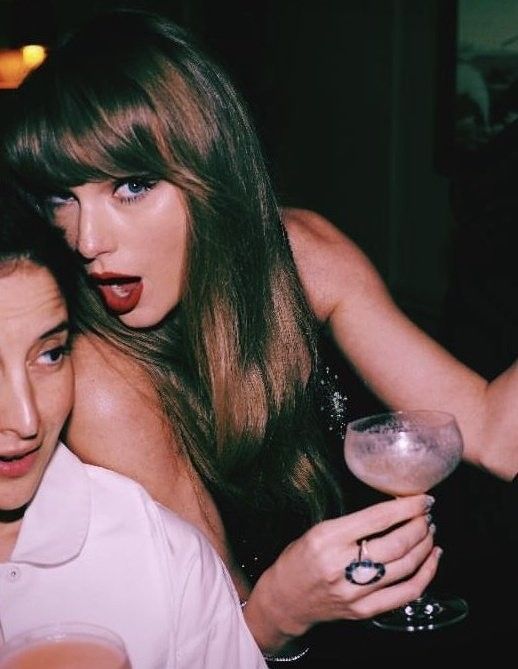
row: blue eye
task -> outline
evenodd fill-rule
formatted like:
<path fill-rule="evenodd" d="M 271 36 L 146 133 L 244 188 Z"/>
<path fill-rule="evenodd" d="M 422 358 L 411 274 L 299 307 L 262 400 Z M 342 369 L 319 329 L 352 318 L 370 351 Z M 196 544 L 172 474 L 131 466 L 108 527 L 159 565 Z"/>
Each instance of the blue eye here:
<path fill-rule="evenodd" d="M 120 181 L 116 187 L 115 192 L 118 198 L 124 203 L 130 203 L 138 200 L 143 197 L 156 186 L 157 182 L 142 178 L 131 177 L 123 181 Z"/>
<path fill-rule="evenodd" d="M 141 191 L 146 189 L 147 185 L 141 182 L 137 181 L 131 181 L 133 182 L 128 182 L 127 187 L 130 192 L 136 194 L 140 193 Z"/>

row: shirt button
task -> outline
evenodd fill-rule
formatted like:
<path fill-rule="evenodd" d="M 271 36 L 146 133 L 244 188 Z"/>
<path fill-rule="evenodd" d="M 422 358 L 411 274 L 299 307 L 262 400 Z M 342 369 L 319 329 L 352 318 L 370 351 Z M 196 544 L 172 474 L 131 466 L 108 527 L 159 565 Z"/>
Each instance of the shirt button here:
<path fill-rule="evenodd" d="M 17 581 L 20 577 L 21 575 L 21 571 L 18 567 L 14 566 L 8 569 L 6 575 L 7 580 L 13 582 Z"/>

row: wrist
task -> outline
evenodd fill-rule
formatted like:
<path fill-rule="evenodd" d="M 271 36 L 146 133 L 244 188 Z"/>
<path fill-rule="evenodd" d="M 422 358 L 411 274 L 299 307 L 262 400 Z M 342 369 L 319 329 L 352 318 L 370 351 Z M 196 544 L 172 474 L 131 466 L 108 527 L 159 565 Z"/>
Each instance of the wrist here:
<path fill-rule="evenodd" d="M 261 577 L 252 591 L 247 601 L 241 603 L 246 622 L 256 642 L 267 659 L 275 659 L 285 651 L 289 655 L 298 654 L 301 650 L 299 645 L 295 642 L 295 649 L 290 648 L 294 641 L 307 631 L 308 627 L 296 624 L 291 615 L 289 607 L 276 593 L 269 569 Z"/>
<path fill-rule="evenodd" d="M 269 662 L 278 662 L 280 663 L 297 661 L 303 658 L 309 651 L 309 646 L 304 645 L 298 639 L 294 639 L 285 644 L 282 648 L 276 650 L 274 654 L 270 654 L 264 651 L 262 653 L 265 660 Z M 241 609 L 244 610 L 249 600 L 241 600 L 240 603 Z"/>

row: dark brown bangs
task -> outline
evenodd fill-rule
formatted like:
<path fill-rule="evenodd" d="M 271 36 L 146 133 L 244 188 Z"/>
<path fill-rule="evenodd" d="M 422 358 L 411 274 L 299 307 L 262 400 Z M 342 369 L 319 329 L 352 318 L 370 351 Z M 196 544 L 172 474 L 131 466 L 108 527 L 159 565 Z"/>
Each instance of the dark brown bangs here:
<path fill-rule="evenodd" d="M 30 106 L 30 89 L 21 121 L 17 122 L 17 128 L 8 140 L 8 162 L 21 181 L 31 190 L 43 192 L 58 189 L 64 189 L 87 182 L 141 175 L 157 178 L 167 178 L 167 168 L 157 149 L 157 139 L 154 135 L 154 113 L 138 91 L 129 92 L 124 103 L 120 103 L 124 96 L 119 95 L 116 108 L 109 91 L 102 85 L 96 90 L 93 86 L 86 88 L 83 80 L 81 90 L 69 85 L 65 93 L 56 87 L 54 96 L 50 90 L 43 100 L 39 99 L 38 110 Z"/>

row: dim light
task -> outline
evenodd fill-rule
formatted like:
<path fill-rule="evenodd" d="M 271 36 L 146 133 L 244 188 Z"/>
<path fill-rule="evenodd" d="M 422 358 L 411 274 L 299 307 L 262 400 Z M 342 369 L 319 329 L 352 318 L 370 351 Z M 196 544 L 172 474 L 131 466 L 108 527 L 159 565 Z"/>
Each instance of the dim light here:
<path fill-rule="evenodd" d="M 22 47 L 22 54 L 23 60 L 27 67 L 33 69 L 39 66 L 44 60 L 46 56 L 46 51 L 44 47 L 40 45 L 31 44 Z"/>
<path fill-rule="evenodd" d="M 17 88 L 30 71 L 40 65 L 44 60 L 46 56 L 46 52 L 45 47 L 38 45 L 28 45 L 17 49 L 0 49 L 0 88 Z"/>

